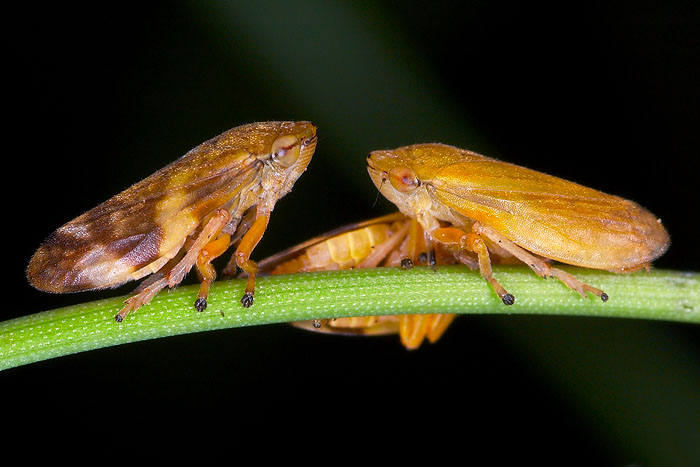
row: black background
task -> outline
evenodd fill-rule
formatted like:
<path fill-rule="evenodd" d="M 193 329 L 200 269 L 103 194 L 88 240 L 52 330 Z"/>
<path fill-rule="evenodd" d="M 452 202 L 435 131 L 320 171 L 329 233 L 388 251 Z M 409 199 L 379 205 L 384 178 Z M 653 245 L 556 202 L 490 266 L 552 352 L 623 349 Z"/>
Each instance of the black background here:
<path fill-rule="evenodd" d="M 243 4 L 158 3 L 100 11 L 65 6 L 16 8 L 7 14 L 5 84 L 5 234 L 8 257 L 2 320 L 132 290 L 60 296 L 40 293 L 27 284 L 23 271 L 36 246 L 54 229 L 222 131 L 250 121 L 309 119 L 319 125 L 319 145 L 309 169 L 276 208 L 269 230 L 255 253 L 257 260 L 336 226 L 392 211 L 387 200 L 378 200 L 363 163 L 369 150 L 435 140 L 471 149 L 634 200 L 661 217 L 672 237 L 671 250 L 654 264 L 661 269 L 698 270 L 700 251 L 697 241 L 700 68 L 700 9 L 694 2 L 607 2 L 569 5 L 503 2 L 346 2 L 304 2 Z M 216 437 L 235 429 L 262 437 L 303 439 L 300 451 L 329 447 L 337 453 L 361 455 L 366 446 L 379 444 L 384 452 L 448 453 L 454 450 L 466 461 L 476 456 L 604 465 L 631 463 L 674 465 L 698 457 L 697 414 L 700 337 L 696 326 L 621 320 L 501 316 L 460 318 L 438 344 L 407 353 L 395 338 L 357 339 L 310 334 L 283 325 L 230 330 L 149 341 L 50 360 L 0 373 L 0 390 L 33 421 L 74 423 L 89 434 L 95 425 L 109 439 L 139 440 L 145 426 L 162 428 L 160 419 L 183 438 Z"/>

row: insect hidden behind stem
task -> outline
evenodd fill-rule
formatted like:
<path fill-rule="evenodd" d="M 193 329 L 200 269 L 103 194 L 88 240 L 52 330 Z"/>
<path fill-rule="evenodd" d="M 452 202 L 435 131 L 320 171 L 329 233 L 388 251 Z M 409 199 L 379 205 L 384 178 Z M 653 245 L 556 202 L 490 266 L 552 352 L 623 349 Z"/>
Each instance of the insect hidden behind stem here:
<path fill-rule="evenodd" d="M 404 258 L 411 258 L 411 264 L 444 264 L 457 262 L 452 253 L 438 246 L 435 257 L 430 258 L 425 248 L 423 232 L 417 222 L 397 212 L 392 214 L 342 227 L 326 233 L 263 260 L 259 263 L 260 271 L 273 275 L 326 270 L 337 270 L 369 268 L 380 266 L 391 267 L 401 267 Z M 399 334 L 402 343 L 408 350 L 417 349 L 426 338 L 432 344 L 441 337 L 454 319 L 455 314 L 407 314 L 409 315 L 369 316 L 312 320 L 291 323 L 297 327 L 323 333 L 350 335 L 372 335 Z M 471 266 L 476 267 L 476 258 Z"/>
<path fill-rule="evenodd" d="M 146 304 L 163 288 L 177 286 L 194 266 L 202 282 L 194 306 L 199 311 L 206 309 L 209 287 L 217 275 L 211 261 L 224 253 L 236 238 L 237 247 L 229 265 L 235 264 L 248 274 L 247 286 L 240 303 L 249 308 L 253 303 L 257 264 L 249 258 L 263 235 L 276 202 L 290 191 L 298 177 L 306 170 L 316 147 L 316 128 L 311 122 L 271 121 L 239 126 L 203 143 L 169 165 L 59 228 L 46 239 L 33 256 L 26 270 L 28 281 L 39 290 L 57 293 L 76 292 L 114 287 L 148 276 L 114 318 L 120 322 L 131 312 Z"/>
<path fill-rule="evenodd" d="M 649 267 L 651 262 L 663 254 L 669 246 L 670 239 L 660 220 L 636 203 L 548 175 L 444 144 L 428 143 L 372 152 L 367 159 L 368 172 L 376 187 L 406 215 L 417 220 L 424 230 L 428 249 L 438 243 L 453 251 L 458 258 L 467 253 L 476 254 L 480 271 L 504 304 L 512 305 L 516 300 L 492 275 L 490 254 L 506 252 L 526 264 L 542 277 L 555 277 L 584 297 L 588 291 L 606 301 L 610 298 L 605 292 L 582 282 L 566 271 L 550 266 L 548 259 L 576 266 L 625 273 Z"/>

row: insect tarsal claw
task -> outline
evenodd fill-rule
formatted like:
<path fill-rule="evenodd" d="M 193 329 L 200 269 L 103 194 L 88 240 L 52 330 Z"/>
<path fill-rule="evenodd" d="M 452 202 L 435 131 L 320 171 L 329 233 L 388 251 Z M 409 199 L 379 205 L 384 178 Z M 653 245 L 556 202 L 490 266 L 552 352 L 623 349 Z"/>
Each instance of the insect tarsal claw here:
<path fill-rule="evenodd" d="M 252 306 L 254 301 L 254 297 L 252 293 L 246 292 L 241 299 L 241 303 L 243 307 L 248 308 Z"/>
<path fill-rule="evenodd" d="M 505 294 L 502 298 L 502 302 L 506 305 L 513 305 L 515 301 L 515 297 L 512 294 L 508 293 L 509 294 Z"/>

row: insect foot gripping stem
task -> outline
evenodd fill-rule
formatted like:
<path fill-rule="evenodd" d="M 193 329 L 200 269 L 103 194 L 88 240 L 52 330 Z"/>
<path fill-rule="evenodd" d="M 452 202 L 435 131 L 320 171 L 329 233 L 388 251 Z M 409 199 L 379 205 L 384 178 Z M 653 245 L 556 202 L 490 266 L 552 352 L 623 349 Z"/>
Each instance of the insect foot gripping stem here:
<path fill-rule="evenodd" d="M 471 232 L 468 236 L 468 241 L 469 249 L 477 254 L 478 258 L 480 273 L 489 283 L 505 305 L 513 305 L 515 302 L 515 297 L 506 291 L 501 285 L 493 276 L 488 250 L 482 238 Z"/>
<path fill-rule="evenodd" d="M 258 271 L 258 267 L 256 263 L 250 259 L 250 254 L 260 240 L 267 227 L 269 220 L 269 215 L 262 215 L 257 218 L 241 241 L 235 253 L 236 262 L 241 269 L 248 274 L 248 279 L 245 292 L 241 299 L 241 303 L 243 307 L 248 308 L 253 305 L 254 299 L 255 278 Z"/>
<path fill-rule="evenodd" d="M 165 276 L 154 282 L 149 284 L 142 288 L 138 287 L 136 291 L 138 293 L 126 300 L 124 306 L 115 316 L 115 321 L 120 323 L 127 317 L 129 313 L 136 310 L 142 306 L 150 302 L 151 300 L 157 293 L 168 285 L 168 281 Z"/>
<path fill-rule="evenodd" d="M 504 287 L 494 278 L 491 266 L 491 262 L 488 250 L 484 241 L 479 234 L 473 233 L 466 234 L 463 230 L 453 227 L 444 227 L 436 229 L 432 233 L 433 237 L 439 242 L 458 251 L 470 251 L 477 254 L 479 270 L 483 278 L 486 279 L 501 300 L 506 305 L 513 305 L 515 302 L 515 297 L 506 291 Z"/>
<path fill-rule="evenodd" d="M 583 297 L 589 292 L 599 297 L 602 301 L 606 302 L 609 298 L 607 294 L 601 290 L 584 283 L 571 274 L 560 269 L 552 267 L 545 261 L 533 255 L 509 240 L 504 236 L 495 230 L 476 222 L 473 227 L 475 231 L 496 243 L 515 257 L 529 266 L 535 273 L 541 277 L 555 277 L 568 287 L 576 291 Z"/>

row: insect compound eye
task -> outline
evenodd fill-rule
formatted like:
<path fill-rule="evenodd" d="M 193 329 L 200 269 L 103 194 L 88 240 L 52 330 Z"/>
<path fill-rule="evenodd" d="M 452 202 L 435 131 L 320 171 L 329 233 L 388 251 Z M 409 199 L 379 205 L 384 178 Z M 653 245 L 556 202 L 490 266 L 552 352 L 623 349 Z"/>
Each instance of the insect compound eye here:
<path fill-rule="evenodd" d="M 398 191 L 402 193 L 407 193 L 415 189 L 420 186 L 420 182 L 416 176 L 414 171 L 405 167 L 394 167 L 389 172 L 389 179 L 392 186 Z"/>
<path fill-rule="evenodd" d="M 271 159 L 284 168 L 292 166 L 298 159 L 300 152 L 300 144 L 298 138 L 293 135 L 285 135 L 277 138 L 273 143 L 271 149 Z"/>

